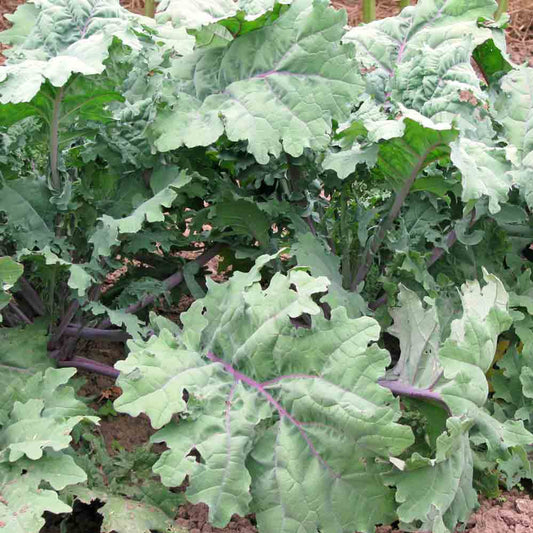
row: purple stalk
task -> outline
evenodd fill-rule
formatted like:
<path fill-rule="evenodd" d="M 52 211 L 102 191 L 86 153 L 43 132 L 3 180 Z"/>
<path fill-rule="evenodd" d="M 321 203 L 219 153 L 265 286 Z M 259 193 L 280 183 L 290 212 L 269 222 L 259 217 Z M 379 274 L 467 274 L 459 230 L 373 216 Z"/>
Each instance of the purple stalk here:
<path fill-rule="evenodd" d="M 45 312 L 45 308 L 44 304 L 38 294 L 33 287 L 26 278 L 20 278 L 20 289 L 19 293 L 33 310 L 37 316 L 44 316 Z"/>
<path fill-rule="evenodd" d="M 388 231 L 399 214 L 403 204 L 412 186 L 420 171 L 424 168 L 428 156 L 440 143 L 436 143 L 428 147 L 413 169 L 409 177 L 405 182 L 402 188 L 398 193 L 388 215 L 380 224 L 376 233 L 367 249 L 362 262 L 359 267 L 354 277 L 350 286 L 351 291 L 356 291 L 361 282 L 364 281 L 372 265 L 373 259 L 383 242 Z"/>
<path fill-rule="evenodd" d="M 61 104 L 64 96 L 64 88 L 62 87 L 58 92 L 53 105 L 53 114 L 50 133 L 50 158 L 51 180 L 52 187 L 56 192 L 60 192 L 61 184 L 58 167 L 59 151 L 59 128 Z"/>
<path fill-rule="evenodd" d="M 8 307 L 13 314 L 17 317 L 17 319 L 21 321 L 27 325 L 31 325 L 32 324 L 32 320 L 27 317 L 26 315 L 14 301 L 11 301 L 8 305 Z"/>
<path fill-rule="evenodd" d="M 451 416 L 452 414 L 449 407 L 439 393 L 428 389 L 419 389 L 408 384 L 393 380 L 378 380 L 378 384 L 390 390 L 394 395 L 404 396 L 425 401 L 431 401 L 439 403 L 447 412 Z"/>
<path fill-rule="evenodd" d="M 76 299 L 71 302 L 56 331 L 53 335 L 48 345 L 50 350 L 58 346 L 56 345 L 65 332 L 68 326 L 74 317 L 80 306 L 79 300 Z"/>
<path fill-rule="evenodd" d="M 77 337 L 94 341 L 117 342 L 124 342 L 132 337 L 125 331 L 121 330 L 111 330 L 95 328 L 85 327 L 81 324 L 69 324 L 63 333 L 67 337 Z"/>
<path fill-rule="evenodd" d="M 442 248 L 436 247 L 433 251 L 427 263 L 428 268 L 441 258 L 444 254 L 446 250 Z M 456 242 L 458 237 L 456 231 L 452 230 L 447 236 L 446 243 L 447 249 L 451 248 Z M 469 226 L 470 228 L 474 225 L 477 220 L 476 209 L 472 209 L 471 216 Z"/>
<path fill-rule="evenodd" d="M 57 361 L 57 367 L 63 368 L 72 367 L 89 371 L 93 372 L 116 379 L 120 375 L 119 371 L 112 367 L 108 365 L 80 357 L 74 357 L 73 359 L 66 361 Z"/>
<path fill-rule="evenodd" d="M 221 243 L 217 243 L 210 249 L 205 252 L 193 261 L 200 266 L 204 266 L 226 246 Z M 153 303 L 160 294 L 153 294 L 147 296 L 138 302 L 127 307 L 124 312 L 129 314 L 133 314 Z M 164 280 L 163 283 L 166 291 L 170 291 L 181 283 L 184 278 L 183 271 L 179 271 Z M 110 328 L 112 324 L 108 317 L 99 324 L 99 328 L 104 329 Z"/>
<path fill-rule="evenodd" d="M 219 358 L 212 353 L 208 351 L 207 356 L 210 361 L 221 364 L 226 371 L 234 377 L 235 381 L 240 381 L 254 389 L 260 394 L 265 397 L 268 402 L 276 409 L 281 419 L 284 418 L 294 425 L 308 446 L 311 453 L 323 464 L 333 477 L 340 478 L 341 476 L 333 470 L 325 460 L 321 456 L 309 437 L 304 428 L 302 422 L 297 420 L 265 389 L 265 385 L 272 382 L 260 383 L 233 368 L 231 364 Z M 289 376 L 283 376 L 282 378 L 286 378 Z"/>
<path fill-rule="evenodd" d="M 428 268 L 436 262 L 443 256 L 446 251 L 444 248 L 439 247 L 435 247 L 433 250 L 431 255 L 427 262 L 427 266 Z M 454 245 L 457 240 L 457 235 L 455 230 L 451 230 L 453 231 L 449 232 L 446 240 L 446 244 L 448 249 Z"/>
<path fill-rule="evenodd" d="M 317 236 L 317 232 L 314 225 L 312 218 L 309 216 L 305 217 L 304 218 L 305 221 L 309 227 L 311 232 L 315 237 Z"/>

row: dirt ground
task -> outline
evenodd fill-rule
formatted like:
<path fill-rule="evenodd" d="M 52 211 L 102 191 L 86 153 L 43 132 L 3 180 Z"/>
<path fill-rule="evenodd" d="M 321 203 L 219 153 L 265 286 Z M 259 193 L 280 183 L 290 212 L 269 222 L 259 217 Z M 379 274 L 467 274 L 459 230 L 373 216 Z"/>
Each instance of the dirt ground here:
<path fill-rule="evenodd" d="M 470 533 L 533 533 L 533 500 L 524 492 L 512 491 L 495 500 L 480 499 L 480 508 L 471 518 L 465 529 Z M 513 58 L 517 63 L 528 62 L 533 67 L 533 0 L 510 0 L 510 12 L 512 19 L 508 32 L 510 49 Z M 103 417 L 99 430 L 105 439 L 109 452 L 114 453 L 113 442 L 118 443 L 129 451 L 146 442 L 154 431 L 146 417 L 131 418 L 125 414 L 114 417 Z M 193 533 L 257 533 L 253 516 L 244 518 L 234 516 L 228 527 L 221 529 L 211 527 L 207 522 L 207 506 L 186 504 L 180 508 L 177 517 L 177 525 L 182 527 Z M 86 382 L 79 392 L 92 399 L 92 405 L 96 408 L 109 399 L 114 399 L 117 391 L 111 378 L 80 372 Z M 124 356 L 124 348 L 116 344 L 97 344 L 87 342 L 79 346 L 77 355 L 88 357 L 109 364 L 113 364 Z M 331 0 L 335 6 L 347 8 L 350 25 L 359 24 L 361 15 L 360 0 Z M 24 0 L 0 0 L 0 31 L 9 25 L 3 14 L 12 12 Z M 398 0 L 377 0 L 377 16 L 381 18 L 395 14 L 397 10 Z M 142 12 L 144 8 L 144 0 L 122 0 L 123 5 L 134 11 Z M 375 533 L 403 533 L 391 526 L 380 526 Z M 88 517 L 81 512 L 80 524 L 88 524 Z M 47 532 L 55 531 L 52 518 L 48 525 Z M 83 531 L 79 527 L 72 524 L 72 531 Z M 85 509 L 94 515 L 96 510 Z"/>

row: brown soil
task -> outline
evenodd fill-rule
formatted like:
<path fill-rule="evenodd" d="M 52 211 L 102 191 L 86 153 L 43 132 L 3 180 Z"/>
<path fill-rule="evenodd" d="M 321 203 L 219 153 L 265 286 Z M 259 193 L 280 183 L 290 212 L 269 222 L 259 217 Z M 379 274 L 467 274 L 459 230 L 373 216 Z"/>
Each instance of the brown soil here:
<path fill-rule="evenodd" d="M 496 500 L 481 499 L 480 508 L 471 518 L 466 528 L 469 533 L 533 533 L 533 500 L 523 493 L 513 491 Z M 109 453 L 114 453 L 116 443 L 129 450 L 147 442 L 154 431 L 146 417 L 132 418 L 126 415 L 103 417 L 98 430 L 104 437 Z M 515 61 L 520 63 L 526 61 L 533 66 L 533 0 L 510 0 L 511 25 L 508 32 L 511 53 Z M 187 504 L 178 509 L 177 525 L 193 533 L 257 533 L 253 517 L 243 518 L 234 516 L 228 526 L 222 529 L 214 528 L 207 523 L 208 511 L 207 506 Z M 113 379 L 81 371 L 79 375 L 87 381 L 79 391 L 82 395 L 92 399 L 92 407 L 97 409 L 108 399 L 112 400 L 117 393 Z M 77 354 L 112 365 L 117 361 L 124 358 L 124 349 L 120 344 L 88 343 L 80 344 Z M 360 23 L 360 0 L 331 0 L 336 7 L 345 8 L 348 12 L 350 25 L 354 25 Z M 379 19 L 397 13 L 398 0 L 377 0 L 377 12 Z M 23 0 L 0 0 L 0 30 L 9 26 L 8 21 L 2 16 L 6 13 L 11 13 Z M 121 0 L 122 4 L 134 11 L 142 13 L 144 8 L 144 0 Z M 178 320 L 180 312 L 186 309 L 191 302 L 191 298 L 184 297 L 175 313 L 164 313 L 170 318 Z M 376 533 L 403 533 L 389 526 L 377 527 Z M 210 265 L 212 271 L 216 271 L 216 265 Z M 84 517 L 83 524 L 88 523 Z"/>

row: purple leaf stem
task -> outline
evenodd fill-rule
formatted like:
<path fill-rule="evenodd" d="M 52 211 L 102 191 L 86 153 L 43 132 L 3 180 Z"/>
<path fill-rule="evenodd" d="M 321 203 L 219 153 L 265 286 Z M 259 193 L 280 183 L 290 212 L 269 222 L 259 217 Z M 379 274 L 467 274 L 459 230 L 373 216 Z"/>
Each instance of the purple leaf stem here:
<path fill-rule="evenodd" d="M 37 316 L 44 316 L 45 312 L 45 307 L 43 301 L 30 283 L 26 278 L 22 277 L 20 280 L 20 289 L 19 293 L 33 310 Z"/>
<path fill-rule="evenodd" d="M 428 268 L 440 259 L 444 254 L 446 250 L 440 247 L 435 247 L 433 250 L 431 255 L 427 262 L 427 266 Z M 447 250 L 454 245 L 457 240 L 457 235 L 455 230 L 451 230 L 453 231 L 449 232 L 446 241 Z"/>
<path fill-rule="evenodd" d="M 64 89 L 62 86 L 57 94 L 53 104 L 53 114 L 50 129 L 50 160 L 51 180 L 52 188 L 57 192 L 59 192 L 61 188 L 61 181 L 58 168 L 59 148 L 59 129 L 61 105 L 63 100 L 64 93 Z"/>
<path fill-rule="evenodd" d="M 115 330 L 85 327 L 81 324 L 71 324 L 66 327 L 64 334 L 67 337 L 77 337 L 89 340 L 97 341 L 116 342 L 124 342 L 132 337 L 131 335 L 120 329 Z"/>
<path fill-rule="evenodd" d="M 225 247 L 225 244 L 221 243 L 217 243 L 211 248 L 207 250 L 197 258 L 193 262 L 199 265 L 200 267 L 205 265 Z M 152 294 L 133 304 L 124 309 L 124 313 L 133 314 L 150 305 L 155 301 L 159 294 Z M 181 283 L 184 278 L 183 271 L 179 271 L 164 280 L 163 283 L 166 291 L 170 291 Z M 99 328 L 104 329 L 110 328 L 112 324 L 109 318 L 105 318 L 99 325 Z"/>
<path fill-rule="evenodd" d="M 120 375 L 119 371 L 112 367 L 103 363 L 80 357 L 75 357 L 70 360 L 66 361 L 57 361 L 57 367 L 63 368 L 72 367 L 85 370 L 96 373 L 116 379 Z"/>
<path fill-rule="evenodd" d="M 308 225 L 311 232 L 315 237 L 317 236 L 317 232 L 316 230 L 312 219 L 311 216 L 306 216 L 308 217 L 304 217 L 304 219 L 307 224 Z"/>
<path fill-rule="evenodd" d="M 49 349 L 53 349 L 57 347 L 58 342 L 61 338 L 74 317 L 80 306 L 79 300 L 75 299 L 77 300 L 72 300 L 59 325 L 48 344 Z"/>
<path fill-rule="evenodd" d="M 281 419 L 285 418 L 296 428 L 308 446 L 311 453 L 323 464 L 333 477 L 340 478 L 340 475 L 333 470 L 316 449 L 310 438 L 304 428 L 302 422 L 298 421 L 265 389 L 265 384 L 271 384 L 272 382 L 259 383 L 248 376 L 234 369 L 231 364 L 216 356 L 212 352 L 207 352 L 207 358 L 213 362 L 221 364 L 226 372 L 232 375 L 235 381 L 240 381 L 254 389 L 265 398 L 278 413 Z M 279 380 L 286 378 L 290 376 L 280 376 Z M 310 377 L 316 378 L 315 375 Z"/>
<path fill-rule="evenodd" d="M 425 166 L 428 158 L 432 151 L 439 146 L 440 143 L 435 143 L 427 148 L 414 167 L 410 175 L 406 180 L 402 188 L 397 194 L 388 216 L 382 220 L 365 253 L 362 261 L 359 266 L 350 286 L 351 291 L 356 291 L 358 287 L 365 279 L 372 265 L 373 259 L 375 255 L 378 251 L 386 236 L 387 232 L 393 224 L 400 212 L 404 202 L 413 184 L 419 173 Z"/>
<path fill-rule="evenodd" d="M 414 387 L 411 385 L 394 380 L 378 380 L 378 384 L 390 390 L 393 394 L 417 399 L 425 401 L 433 401 L 439 403 L 447 412 L 451 416 L 452 414 L 450 408 L 439 393 L 429 389 L 421 389 Z"/>
<path fill-rule="evenodd" d="M 27 325 L 31 325 L 32 324 L 32 320 L 27 317 L 26 315 L 14 301 L 12 301 L 7 305 L 10 310 L 17 318 L 19 320 Z"/>

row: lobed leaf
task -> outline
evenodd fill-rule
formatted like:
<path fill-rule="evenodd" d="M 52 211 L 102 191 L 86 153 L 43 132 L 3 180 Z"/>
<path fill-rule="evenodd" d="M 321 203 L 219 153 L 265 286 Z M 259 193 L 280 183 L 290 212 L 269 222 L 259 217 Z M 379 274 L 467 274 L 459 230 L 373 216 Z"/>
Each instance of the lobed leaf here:
<path fill-rule="evenodd" d="M 357 60 L 367 84 L 367 91 L 381 101 L 391 99 L 421 113 L 437 122 L 450 120 L 459 116 L 461 124 L 472 130 L 486 114 L 483 108 L 488 99 L 481 89 L 479 79 L 471 64 L 472 53 L 475 47 L 492 38 L 493 33 L 500 31 L 477 24 L 480 18 L 491 19 L 497 7 L 495 0 L 459 0 L 452 2 L 445 0 L 422 0 L 402 11 L 400 15 L 353 28 L 344 36 L 344 41 L 355 43 Z"/>
<path fill-rule="evenodd" d="M 362 87 L 360 78 L 353 68 L 351 47 L 339 45 L 346 19 L 345 13 L 333 10 L 324 3 L 307 0 L 297 0 L 272 24 L 241 36 L 225 47 L 208 49 L 183 59 L 179 65 L 188 81 L 188 92 L 180 92 L 172 108 L 161 112 L 154 126 L 155 146 L 160 151 L 169 151 L 184 145 L 189 147 L 206 146 L 215 142 L 224 132 L 231 141 L 248 141 L 248 152 L 253 154 L 259 163 L 266 164 L 270 155 L 279 156 L 282 150 L 294 156 L 302 155 L 304 148 L 324 149 L 328 142 L 333 120 L 345 120 L 351 105 L 358 100 Z"/>
<path fill-rule="evenodd" d="M 127 11 L 112 0 L 35 0 L 34 4 L 39 13 L 35 16 L 35 11 L 24 12 L 25 16 L 17 26 L 30 17 L 33 24 L 25 39 L 20 43 L 16 53 L 11 53 L 9 62 L 0 69 L 0 104 L 30 102 L 47 80 L 55 87 L 63 87 L 73 73 L 88 75 L 101 74 L 105 68 L 104 62 L 108 56 L 108 50 L 115 36 L 130 47 L 137 48 L 141 45 L 129 26 L 130 16 Z"/>
<path fill-rule="evenodd" d="M 211 522 L 218 527 L 226 524 L 233 513 L 255 512 L 262 532 L 325 531 L 371 531 L 376 523 L 386 522 L 394 516 L 392 493 L 380 479 L 385 469 L 375 460 L 398 455 L 412 443 L 411 431 L 397 422 L 400 412 L 390 392 L 376 383 L 388 362 L 388 354 L 372 343 L 379 337 L 379 327 L 372 318 L 349 319 L 344 308 L 333 309 L 331 321 L 322 318 L 313 297 L 327 290 L 325 278 L 314 279 L 301 270 L 275 275 L 267 288 L 261 289 L 259 268 L 271 258 L 264 255 L 249 273 L 236 273 L 228 282 L 218 285 L 211 283 L 205 298 L 196 302 L 182 317 L 183 329 L 177 337 L 165 330 L 145 342 L 132 342 L 127 360 L 117 363 L 123 395 L 114 403 L 117 410 L 135 416 L 145 411 L 158 431 L 153 440 L 169 446 L 153 469 L 168 487 L 178 485 L 189 475 L 188 500 L 209 504 Z M 295 329 L 290 320 L 308 312 L 313 318 L 311 329 Z M 196 448 L 203 460 L 197 463 L 189 454 Z"/>

